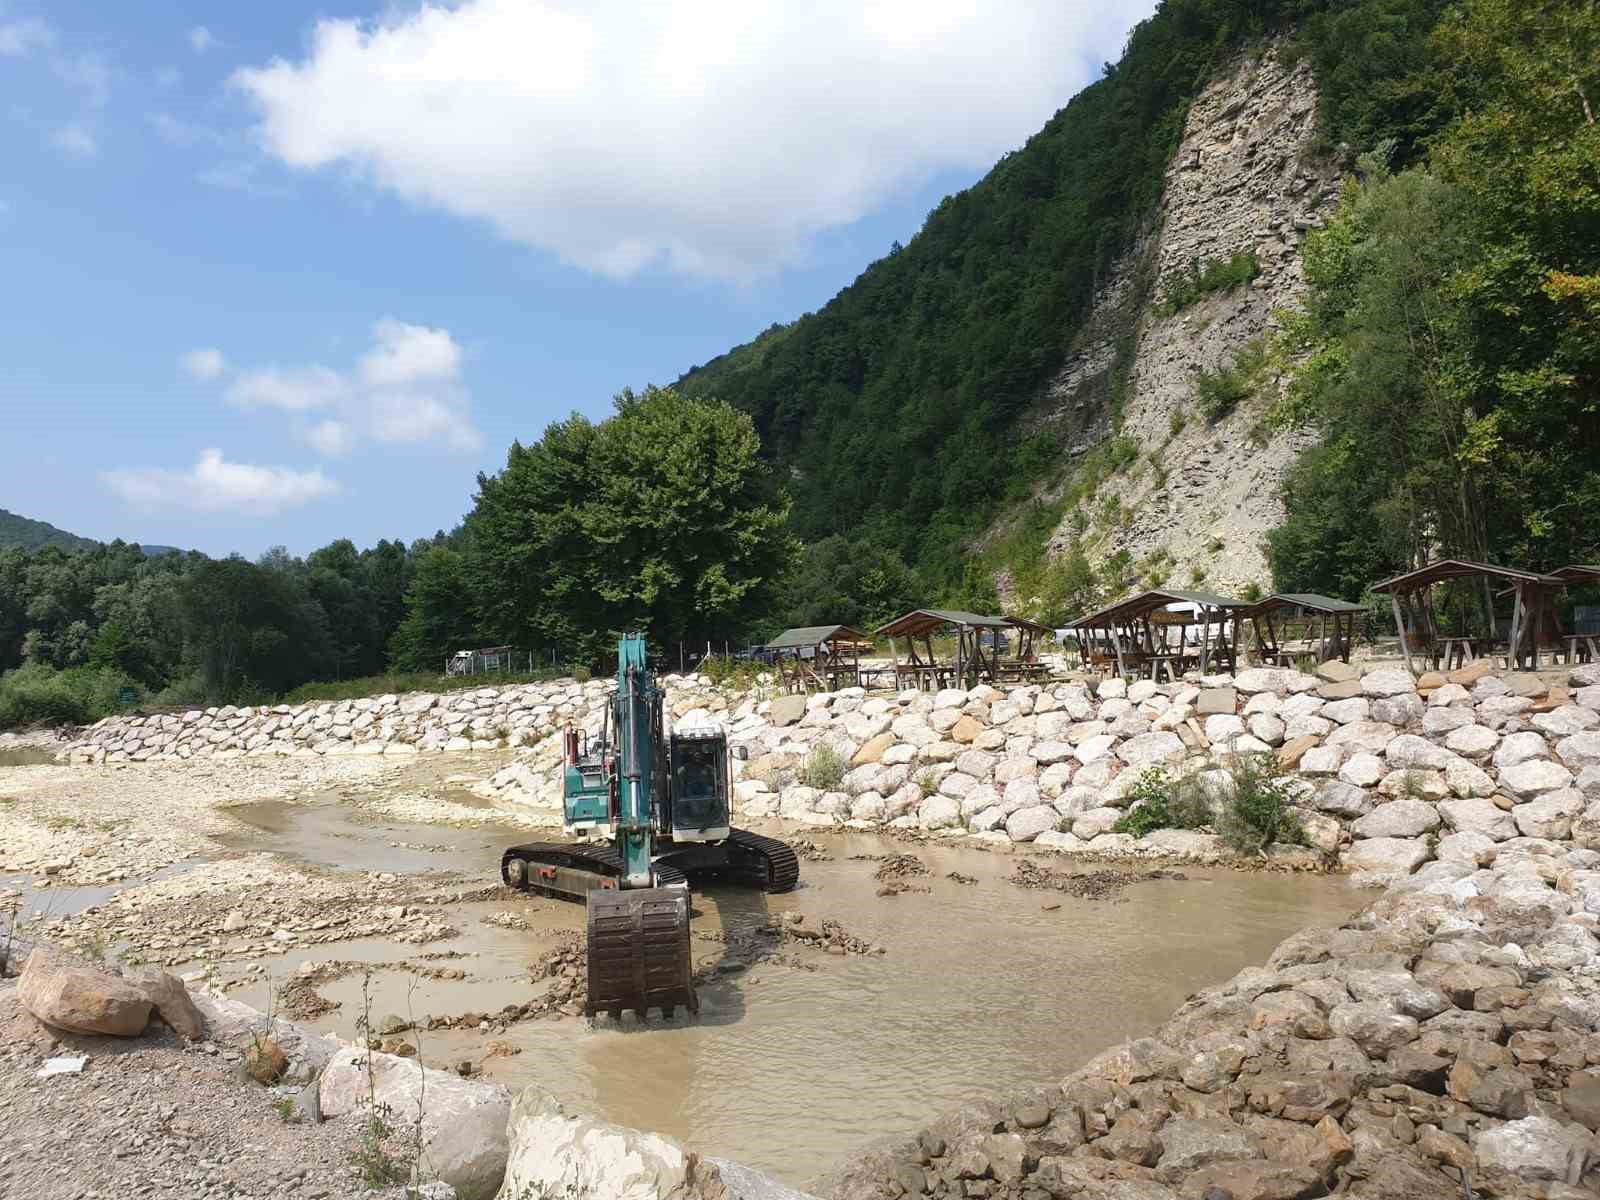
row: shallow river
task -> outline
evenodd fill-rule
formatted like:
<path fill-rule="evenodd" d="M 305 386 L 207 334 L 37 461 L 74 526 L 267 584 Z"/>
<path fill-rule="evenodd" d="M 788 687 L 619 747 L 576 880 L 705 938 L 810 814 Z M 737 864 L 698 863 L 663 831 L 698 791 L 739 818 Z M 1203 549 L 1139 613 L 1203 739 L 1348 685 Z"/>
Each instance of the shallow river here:
<path fill-rule="evenodd" d="M 661 1131 L 802 1185 L 869 1138 L 908 1131 L 974 1095 L 1057 1079 L 1112 1043 L 1152 1030 L 1194 991 L 1263 959 L 1281 938 L 1305 926 L 1338 924 L 1361 905 L 1361 897 L 1339 878 L 1184 869 L 1185 879 L 1144 880 L 1126 888 L 1119 903 L 1024 889 L 1008 882 L 1014 856 L 940 846 L 912 846 L 869 837 L 823 837 L 831 862 L 802 862 L 802 888 L 779 898 L 720 888 L 694 896 L 696 931 L 794 909 L 814 928 L 827 917 L 888 950 L 885 955 L 837 957 L 796 949 L 815 970 L 769 962 L 702 988 L 699 1018 L 621 1027 L 573 1019 L 528 1021 L 497 1037 L 522 1047 L 522 1054 L 485 1060 L 485 1073 L 515 1087 L 533 1081 L 582 1108 L 626 1125 Z M 483 925 L 483 914 L 508 910 L 506 902 L 458 904 L 451 919 L 463 936 L 424 947 L 352 942 L 292 953 L 272 965 L 279 980 L 303 958 L 396 962 L 424 951 L 461 950 L 467 982 L 417 981 L 408 1002 L 414 1015 L 490 1011 L 533 994 L 525 967 L 562 932 L 582 929 L 582 907 L 531 897 L 516 907 L 534 928 L 525 932 Z M 511 831 L 355 823 L 343 807 L 256 806 L 236 812 L 249 823 L 234 845 L 274 850 L 323 865 L 371 870 L 464 869 L 491 880 Z M 910 852 L 929 865 L 928 892 L 879 898 L 874 864 L 850 856 Z M 435 1031 L 418 1035 L 428 1062 L 482 1059 L 487 1038 L 476 1033 Z M 319 989 L 343 1007 L 315 1024 L 350 1037 L 361 1008 L 360 979 L 349 975 Z M 374 976 L 373 1015 L 406 1014 L 411 976 L 392 971 Z M 717 960 L 720 943 L 695 941 L 696 963 Z M 263 1006 L 266 988 L 257 986 L 239 997 Z M 952 870 L 977 878 L 971 885 L 945 878 Z"/>

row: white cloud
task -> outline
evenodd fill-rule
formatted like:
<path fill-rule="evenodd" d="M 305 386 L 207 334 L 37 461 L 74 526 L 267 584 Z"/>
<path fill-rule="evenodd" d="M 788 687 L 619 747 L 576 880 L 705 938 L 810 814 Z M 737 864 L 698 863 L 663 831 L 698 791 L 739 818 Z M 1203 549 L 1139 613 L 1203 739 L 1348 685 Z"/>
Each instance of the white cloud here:
<path fill-rule="evenodd" d="M 802 254 L 812 234 L 857 219 L 894 193 L 943 168 L 980 168 L 1022 141 L 1088 79 L 1089 63 L 1113 56 L 1131 24 L 1154 9 L 1153 0 L 1117 0 L 1095 5 L 1029 0 L 992 5 L 966 0 L 822 0 L 814 5 L 676 0 L 642 6 L 567 0 L 426 0 L 370 21 L 319 20 L 305 57 L 238 71 L 233 78 L 259 112 L 258 136 L 268 152 L 295 169 L 348 166 L 371 183 L 416 203 L 488 222 L 502 235 L 600 273 L 623 277 L 657 261 L 691 274 L 743 278 L 772 270 Z"/>
<path fill-rule="evenodd" d="M 57 148 L 74 157 L 83 158 L 93 157 L 98 152 L 98 145 L 93 135 L 81 125 L 74 123 L 58 129 L 52 136 L 52 142 Z"/>
<path fill-rule="evenodd" d="M 216 38 L 205 26 L 196 26 L 189 31 L 187 39 L 192 49 L 197 53 L 202 53 L 216 45 Z"/>
<path fill-rule="evenodd" d="M 372 325 L 373 344 L 347 372 L 320 365 L 257 368 L 235 372 L 223 393 L 227 403 L 242 409 L 275 409 L 292 415 L 291 432 L 329 458 L 348 453 L 363 440 L 392 444 L 436 444 L 454 451 L 471 451 L 482 447 L 482 436 L 472 422 L 469 397 L 459 378 L 464 353 L 449 331 L 384 317 Z M 180 360 L 193 375 L 189 360 L 199 354 L 215 354 L 216 378 L 227 371 L 221 351 L 191 351 Z"/>
<path fill-rule="evenodd" d="M 0 25 L 0 55 L 11 56 L 22 56 L 37 48 L 46 48 L 54 44 L 54 35 L 48 24 L 37 18 L 20 18 Z"/>
<path fill-rule="evenodd" d="M 304 412 L 328 407 L 348 394 L 348 383 L 340 373 L 320 365 L 285 369 L 270 367 L 240 373 L 225 393 L 227 402 L 239 408 L 275 408 L 290 412 Z"/>
<path fill-rule="evenodd" d="M 97 54 L 83 54 L 73 58 L 63 58 L 56 61 L 55 70 L 64 81 L 82 92 L 87 103 L 94 107 L 104 106 L 110 95 L 112 72 L 105 60 Z"/>
<path fill-rule="evenodd" d="M 101 473 L 102 484 L 123 501 L 141 510 L 170 509 L 201 513 L 232 512 L 265 517 L 337 493 L 341 486 L 317 468 L 307 471 L 226 461 L 220 449 L 204 449 L 193 467 L 185 471 L 162 468 L 124 468 Z"/>
<path fill-rule="evenodd" d="M 340 456 L 349 452 L 353 440 L 351 428 L 341 421 L 326 419 L 311 426 L 303 432 L 304 440 L 324 456 L 331 457 Z"/>
<path fill-rule="evenodd" d="M 378 386 L 407 384 L 421 380 L 455 378 L 460 368 L 461 350 L 447 330 L 407 324 L 391 318 L 384 318 L 376 323 L 373 330 L 376 344 L 359 362 L 361 380 L 370 385 Z"/>
<path fill-rule="evenodd" d="M 180 356 L 179 362 L 181 369 L 197 380 L 212 380 L 221 376 L 226 369 L 226 360 L 221 351 L 215 348 L 198 348 L 186 352 Z"/>

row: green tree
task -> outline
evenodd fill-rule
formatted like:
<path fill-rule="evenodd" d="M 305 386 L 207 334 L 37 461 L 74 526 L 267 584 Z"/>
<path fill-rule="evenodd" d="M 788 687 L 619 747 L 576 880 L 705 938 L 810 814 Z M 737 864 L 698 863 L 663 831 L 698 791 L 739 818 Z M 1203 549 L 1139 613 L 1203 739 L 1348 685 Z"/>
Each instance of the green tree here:
<path fill-rule="evenodd" d="M 788 505 L 759 456 L 759 443 L 750 418 L 715 400 L 692 399 L 669 389 L 648 388 L 643 394 L 620 394 L 614 415 L 597 425 L 578 415 L 550 426 L 534 446 L 512 445 L 504 471 L 479 477 L 478 497 L 464 525 L 466 570 L 483 630 L 488 636 L 532 649 L 554 648 L 569 655 L 596 658 L 624 628 L 644 628 L 657 644 L 741 635 L 767 619 L 775 582 L 789 565 L 793 543 L 786 529 Z"/>

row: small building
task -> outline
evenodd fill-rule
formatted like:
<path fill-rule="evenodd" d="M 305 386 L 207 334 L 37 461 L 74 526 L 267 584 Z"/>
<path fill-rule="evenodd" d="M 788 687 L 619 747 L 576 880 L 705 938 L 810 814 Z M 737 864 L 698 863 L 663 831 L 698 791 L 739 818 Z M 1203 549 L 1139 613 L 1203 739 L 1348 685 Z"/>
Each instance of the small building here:
<path fill-rule="evenodd" d="M 1246 621 L 1250 622 L 1259 661 L 1268 665 L 1286 665 L 1304 656 L 1312 657 L 1319 663 L 1335 658 L 1348 663 L 1356 634 L 1356 622 L 1365 615 L 1366 609 L 1361 605 L 1312 593 L 1276 593 L 1235 612 L 1234 645 L 1240 644 L 1240 626 Z M 1301 638 L 1288 643 L 1283 636 L 1288 630 L 1278 625 L 1281 617 L 1304 619 Z"/>
<path fill-rule="evenodd" d="M 843 624 L 788 629 L 764 647 L 773 653 L 782 688 L 792 694 L 814 691 L 835 691 L 848 686 L 859 686 L 861 681 L 860 657 L 863 650 L 870 651 L 872 643 L 867 635 Z"/>
<path fill-rule="evenodd" d="M 896 686 L 931 690 L 955 686 L 968 686 L 982 680 L 995 681 L 1006 631 L 1016 628 L 1010 618 L 951 610 L 919 609 L 902 616 L 875 630 L 875 636 L 889 638 Z M 933 647 L 933 636 L 954 630 L 956 638 L 954 661 L 939 661 Z M 896 639 L 904 639 L 906 660 L 902 663 Z"/>

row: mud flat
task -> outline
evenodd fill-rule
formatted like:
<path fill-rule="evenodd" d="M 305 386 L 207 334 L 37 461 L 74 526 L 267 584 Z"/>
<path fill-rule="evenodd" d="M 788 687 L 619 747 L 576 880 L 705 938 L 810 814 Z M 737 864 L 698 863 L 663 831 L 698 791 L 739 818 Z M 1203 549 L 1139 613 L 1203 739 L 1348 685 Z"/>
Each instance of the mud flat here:
<path fill-rule="evenodd" d="M 1336 925 L 1361 903 L 1341 879 L 1184 868 L 1179 877 L 1153 877 L 1142 864 L 1080 895 L 1013 882 L 1022 853 L 813 830 L 801 890 L 778 898 L 718 887 L 695 895 L 695 951 L 703 1009 L 698 1020 L 653 1021 L 651 1030 L 586 1021 L 547 963 L 582 932 L 582 908 L 498 886 L 500 849 L 530 834 L 526 814 L 476 799 L 460 781 L 493 765 L 442 755 L 394 766 L 379 759 L 247 760 L 216 764 L 15 768 L 0 775 L 0 820 L 21 835 L 12 844 L 60 856 L 52 873 L 2 875 L 52 940 L 95 956 L 152 963 L 317 1029 L 355 1039 L 362 1014 L 391 1049 L 510 1084 L 537 1083 L 574 1106 L 622 1124 L 650 1128 L 801 1184 L 869 1137 L 902 1130 L 996 1086 L 1052 1080 L 1113 1042 L 1155 1024 L 1194 990 L 1263 957 L 1284 935 L 1308 925 Z M 1047 869 L 1089 877 L 1104 869 L 1048 860 Z"/>

